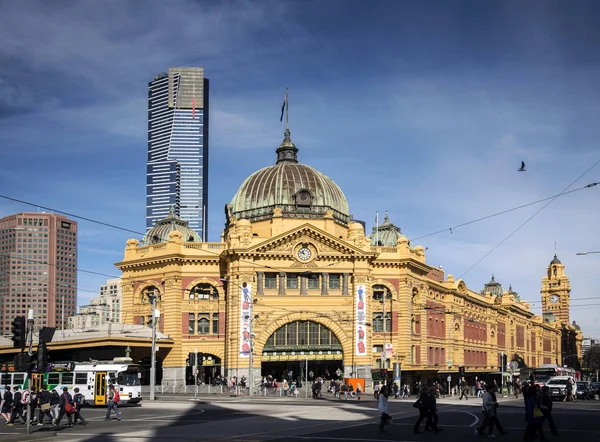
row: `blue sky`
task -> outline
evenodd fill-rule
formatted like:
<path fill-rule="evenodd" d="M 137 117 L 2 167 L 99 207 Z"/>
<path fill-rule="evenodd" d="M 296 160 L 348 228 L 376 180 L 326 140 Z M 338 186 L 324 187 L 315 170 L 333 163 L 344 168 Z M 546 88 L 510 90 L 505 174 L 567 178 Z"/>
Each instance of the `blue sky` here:
<path fill-rule="evenodd" d="M 301 160 L 333 178 L 346 194 L 354 218 L 366 220 L 370 232 L 376 213 L 388 210 L 392 221 L 411 239 L 505 209 L 557 194 L 599 160 L 600 68 L 598 52 L 600 5 L 594 2 L 522 1 L 296 1 L 210 2 L 178 0 L 168 2 L 111 1 L 94 2 L 0 1 L 0 194 L 142 231 L 145 223 L 146 99 L 148 81 L 171 66 L 203 66 L 211 84 L 209 240 L 218 241 L 224 221 L 223 208 L 247 175 L 275 161 L 275 150 L 283 136 L 278 114 L 286 85 L 290 87 L 290 126 Z M 557 199 L 498 248 L 463 276 L 469 287 L 479 291 L 493 274 L 507 289 L 509 284 L 539 313 L 540 281 L 556 249 L 572 284 L 572 317 L 582 326 L 585 335 L 600 337 L 600 302 L 584 298 L 597 297 L 596 281 L 600 276 L 600 255 L 575 256 L 578 251 L 599 250 L 599 186 Z M 458 277 L 542 207 L 538 205 L 414 242 L 427 247 L 427 261 Z M 81 221 L 79 235 L 79 267 L 117 276 L 113 263 L 121 259 L 125 243 L 132 234 Z M 79 273 L 79 304 L 86 303 L 106 278 Z M 0 199 L 0 216 L 32 208 Z M 600 180 L 600 165 L 588 172 L 572 189 Z M 515 171 L 522 159 L 528 164 L 526 174 Z"/>

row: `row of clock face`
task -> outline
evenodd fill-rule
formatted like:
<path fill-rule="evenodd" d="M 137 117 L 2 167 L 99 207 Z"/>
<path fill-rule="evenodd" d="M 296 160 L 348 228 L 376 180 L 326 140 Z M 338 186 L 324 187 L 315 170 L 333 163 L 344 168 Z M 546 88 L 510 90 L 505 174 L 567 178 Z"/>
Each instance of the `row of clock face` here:
<path fill-rule="evenodd" d="M 549 302 L 554 304 L 559 302 L 559 297 L 556 295 L 551 295 L 549 298 Z"/>

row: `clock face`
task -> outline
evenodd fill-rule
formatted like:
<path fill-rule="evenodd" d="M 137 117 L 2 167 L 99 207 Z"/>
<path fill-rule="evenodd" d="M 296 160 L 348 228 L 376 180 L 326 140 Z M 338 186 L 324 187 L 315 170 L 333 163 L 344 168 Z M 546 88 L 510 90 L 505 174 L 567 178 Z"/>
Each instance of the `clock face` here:
<path fill-rule="evenodd" d="M 310 249 L 306 247 L 303 247 L 298 250 L 297 255 L 300 260 L 305 261 L 309 260 L 311 258 L 312 254 Z"/>
<path fill-rule="evenodd" d="M 549 301 L 554 304 L 558 302 L 559 301 L 559 297 L 556 295 L 552 295 L 551 297 L 550 295 Z"/>

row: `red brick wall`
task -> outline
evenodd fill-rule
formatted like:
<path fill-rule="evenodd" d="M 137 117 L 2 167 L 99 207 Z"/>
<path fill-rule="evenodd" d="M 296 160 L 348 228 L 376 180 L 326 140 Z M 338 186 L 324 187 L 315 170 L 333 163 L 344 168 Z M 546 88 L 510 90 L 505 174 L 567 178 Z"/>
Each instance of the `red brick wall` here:
<path fill-rule="evenodd" d="M 419 314 L 417 315 L 415 315 L 415 333 L 417 334 L 421 334 L 421 315 Z"/>
<path fill-rule="evenodd" d="M 484 342 L 487 341 L 487 324 L 466 319 L 465 318 L 464 323 L 465 339 L 467 339 Z"/>
<path fill-rule="evenodd" d="M 531 351 L 536 351 L 536 346 L 535 333 L 533 332 L 531 332 Z M 535 367 L 535 363 L 533 363 L 534 368 Z"/>
<path fill-rule="evenodd" d="M 182 314 L 182 334 L 185 335 L 189 335 L 189 313 L 185 312 L 183 313 Z"/>
<path fill-rule="evenodd" d="M 421 347 L 420 345 L 416 345 L 415 349 L 416 357 L 416 364 L 420 364 L 421 362 Z"/>
<path fill-rule="evenodd" d="M 546 352 L 550 352 L 551 350 L 551 340 L 548 338 L 544 338 L 543 341 L 543 351 Z M 552 362 L 547 362 L 550 363 Z M 546 363 L 545 361 L 544 363 Z"/>
<path fill-rule="evenodd" d="M 445 338 L 446 335 L 445 330 L 445 306 L 433 303 L 428 302 L 427 305 L 428 309 L 426 314 L 427 320 L 427 335 L 430 337 L 436 337 Z"/>

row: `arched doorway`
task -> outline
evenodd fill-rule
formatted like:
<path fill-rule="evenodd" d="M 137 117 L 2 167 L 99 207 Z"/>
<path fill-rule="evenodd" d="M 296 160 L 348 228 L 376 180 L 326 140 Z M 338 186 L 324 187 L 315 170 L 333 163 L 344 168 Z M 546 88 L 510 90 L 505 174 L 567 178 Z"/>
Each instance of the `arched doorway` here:
<path fill-rule="evenodd" d="M 302 381 L 311 377 L 339 378 L 343 376 L 343 353 L 342 346 L 337 336 L 327 327 L 314 321 L 300 320 L 285 324 L 274 332 L 267 340 L 262 351 L 261 375 L 266 376 L 270 375 L 277 380 L 285 379 Z"/>

